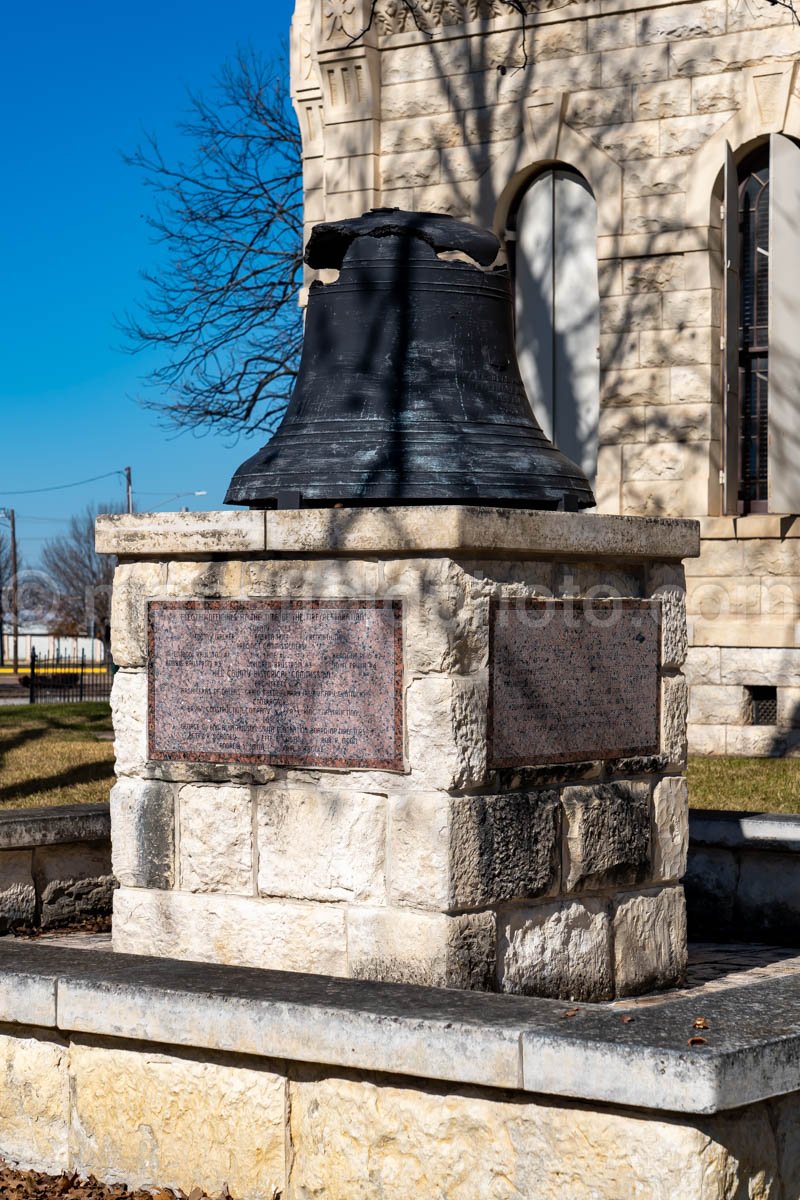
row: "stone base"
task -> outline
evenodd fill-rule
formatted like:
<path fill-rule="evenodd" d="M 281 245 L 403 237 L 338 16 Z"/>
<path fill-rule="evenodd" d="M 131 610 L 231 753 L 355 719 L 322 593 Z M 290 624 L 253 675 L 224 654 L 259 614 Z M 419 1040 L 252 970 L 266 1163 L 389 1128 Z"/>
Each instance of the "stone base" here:
<path fill-rule="evenodd" d="M 278 1196 L 332 1200 L 408 1200 L 411 1195 L 471 1200 L 619 1200 L 625 1198 L 700 1200 L 789 1200 L 800 1188 L 800 1080 L 796 991 L 789 979 L 761 980 L 754 986 L 628 1005 L 633 1023 L 621 1024 L 619 1006 L 585 1006 L 566 1022 L 562 1003 L 353 982 L 338 983 L 293 976 L 18 944 L 0 946 L 0 1156 L 29 1168 L 81 1174 L 144 1188 L 202 1189 L 217 1196 L 226 1184 L 237 1200 L 273 1200 Z M 707 1049 L 687 1050 L 686 1036 L 698 1011 L 708 1019 Z"/>
<path fill-rule="evenodd" d="M 681 667 L 687 647 L 680 555 L 694 552 L 698 532 L 691 524 L 573 514 L 444 509 L 226 513 L 216 528 L 213 516 L 101 518 L 98 536 L 103 548 L 121 554 L 114 587 L 113 650 L 119 669 L 113 691 L 118 781 L 111 800 L 114 871 L 122 886 L 115 906 L 114 943 L 117 950 L 363 978 L 598 1001 L 675 984 L 683 978 L 686 938 L 682 888 L 687 836 L 685 765 L 686 692 Z M 151 760 L 148 752 L 146 611 L 148 600 L 371 599 L 402 601 L 404 766 L 400 771 Z M 620 758 L 618 744 L 602 743 L 603 712 L 594 720 L 602 741 L 592 759 L 550 765 L 530 746 L 531 766 L 494 766 L 489 710 L 493 661 L 491 612 L 537 600 L 598 600 L 622 601 L 649 623 L 653 612 L 630 607 L 647 600 L 660 615 L 661 639 L 652 652 L 653 739 L 638 757 Z M 631 677 L 629 711 L 635 712 L 640 680 Z M 569 627 L 550 655 L 569 651 Z"/>

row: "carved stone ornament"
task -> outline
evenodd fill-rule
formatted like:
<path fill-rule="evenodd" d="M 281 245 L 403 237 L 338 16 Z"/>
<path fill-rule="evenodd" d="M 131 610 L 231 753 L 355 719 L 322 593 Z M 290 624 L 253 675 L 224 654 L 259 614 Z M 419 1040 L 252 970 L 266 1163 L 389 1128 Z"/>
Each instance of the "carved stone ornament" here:
<path fill-rule="evenodd" d="M 349 39 L 357 38 L 362 31 L 363 26 L 359 25 L 360 5 L 356 5 L 356 0 L 325 0 L 323 7 L 323 42 L 336 40 L 342 35 Z"/>
<path fill-rule="evenodd" d="M 468 24 L 473 21 L 520 16 L 520 6 L 516 0 L 512 3 L 507 0 L 377 0 L 375 15 L 375 24 L 380 37 L 420 30 L 431 33 L 438 28 Z M 523 7 L 530 14 L 562 8 L 575 0 L 522 0 Z"/>

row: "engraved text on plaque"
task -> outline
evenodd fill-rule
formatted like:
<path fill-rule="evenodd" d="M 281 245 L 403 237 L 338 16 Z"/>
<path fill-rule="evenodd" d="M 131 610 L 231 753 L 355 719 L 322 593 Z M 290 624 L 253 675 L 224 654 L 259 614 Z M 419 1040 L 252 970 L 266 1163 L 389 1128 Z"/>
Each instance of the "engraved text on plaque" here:
<path fill-rule="evenodd" d="M 659 750 L 660 712 L 660 607 L 657 602 L 632 600 L 600 601 L 569 600 L 563 601 L 531 600 L 493 606 L 491 618 L 489 739 L 491 766 L 510 767 L 656 754 Z"/>
<path fill-rule="evenodd" d="M 258 600 L 152 601 L 148 606 L 148 727 L 150 759 L 162 760 L 232 762 L 403 770 L 402 676 L 402 617 L 400 601 L 366 600 Z"/>

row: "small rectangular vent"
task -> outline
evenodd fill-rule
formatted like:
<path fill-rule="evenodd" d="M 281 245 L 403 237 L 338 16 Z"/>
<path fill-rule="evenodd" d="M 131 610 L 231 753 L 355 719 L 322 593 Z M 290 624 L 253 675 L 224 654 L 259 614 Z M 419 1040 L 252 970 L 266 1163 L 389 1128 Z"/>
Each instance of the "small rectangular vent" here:
<path fill-rule="evenodd" d="M 773 726 L 777 724 L 777 688 L 773 686 L 751 686 L 746 689 L 750 704 L 750 725 Z"/>

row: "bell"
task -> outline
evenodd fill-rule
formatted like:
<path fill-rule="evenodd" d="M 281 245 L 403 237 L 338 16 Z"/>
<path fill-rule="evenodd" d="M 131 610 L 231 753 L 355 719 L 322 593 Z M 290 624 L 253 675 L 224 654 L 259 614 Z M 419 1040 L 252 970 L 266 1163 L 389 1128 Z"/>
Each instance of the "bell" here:
<path fill-rule="evenodd" d="M 553 447 L 536 421 L 522 383 L 516 358 L 510 283 L 507 267 L 493 267 L 501 245 L 492 233 L 438 214 L 377 208 L 359 218 L 317 225 L 310 236 L 304 261 L 314 269 L 340 272 L 335 282 L 315 282 L 310 286 L 304 341 L 297 382 L 283 421 L 269 442 L 237 469 L 225 501 L 259 508 L 444 503 L 575 509 L 594 505 L 593 493 L 581 469 Z"/>

